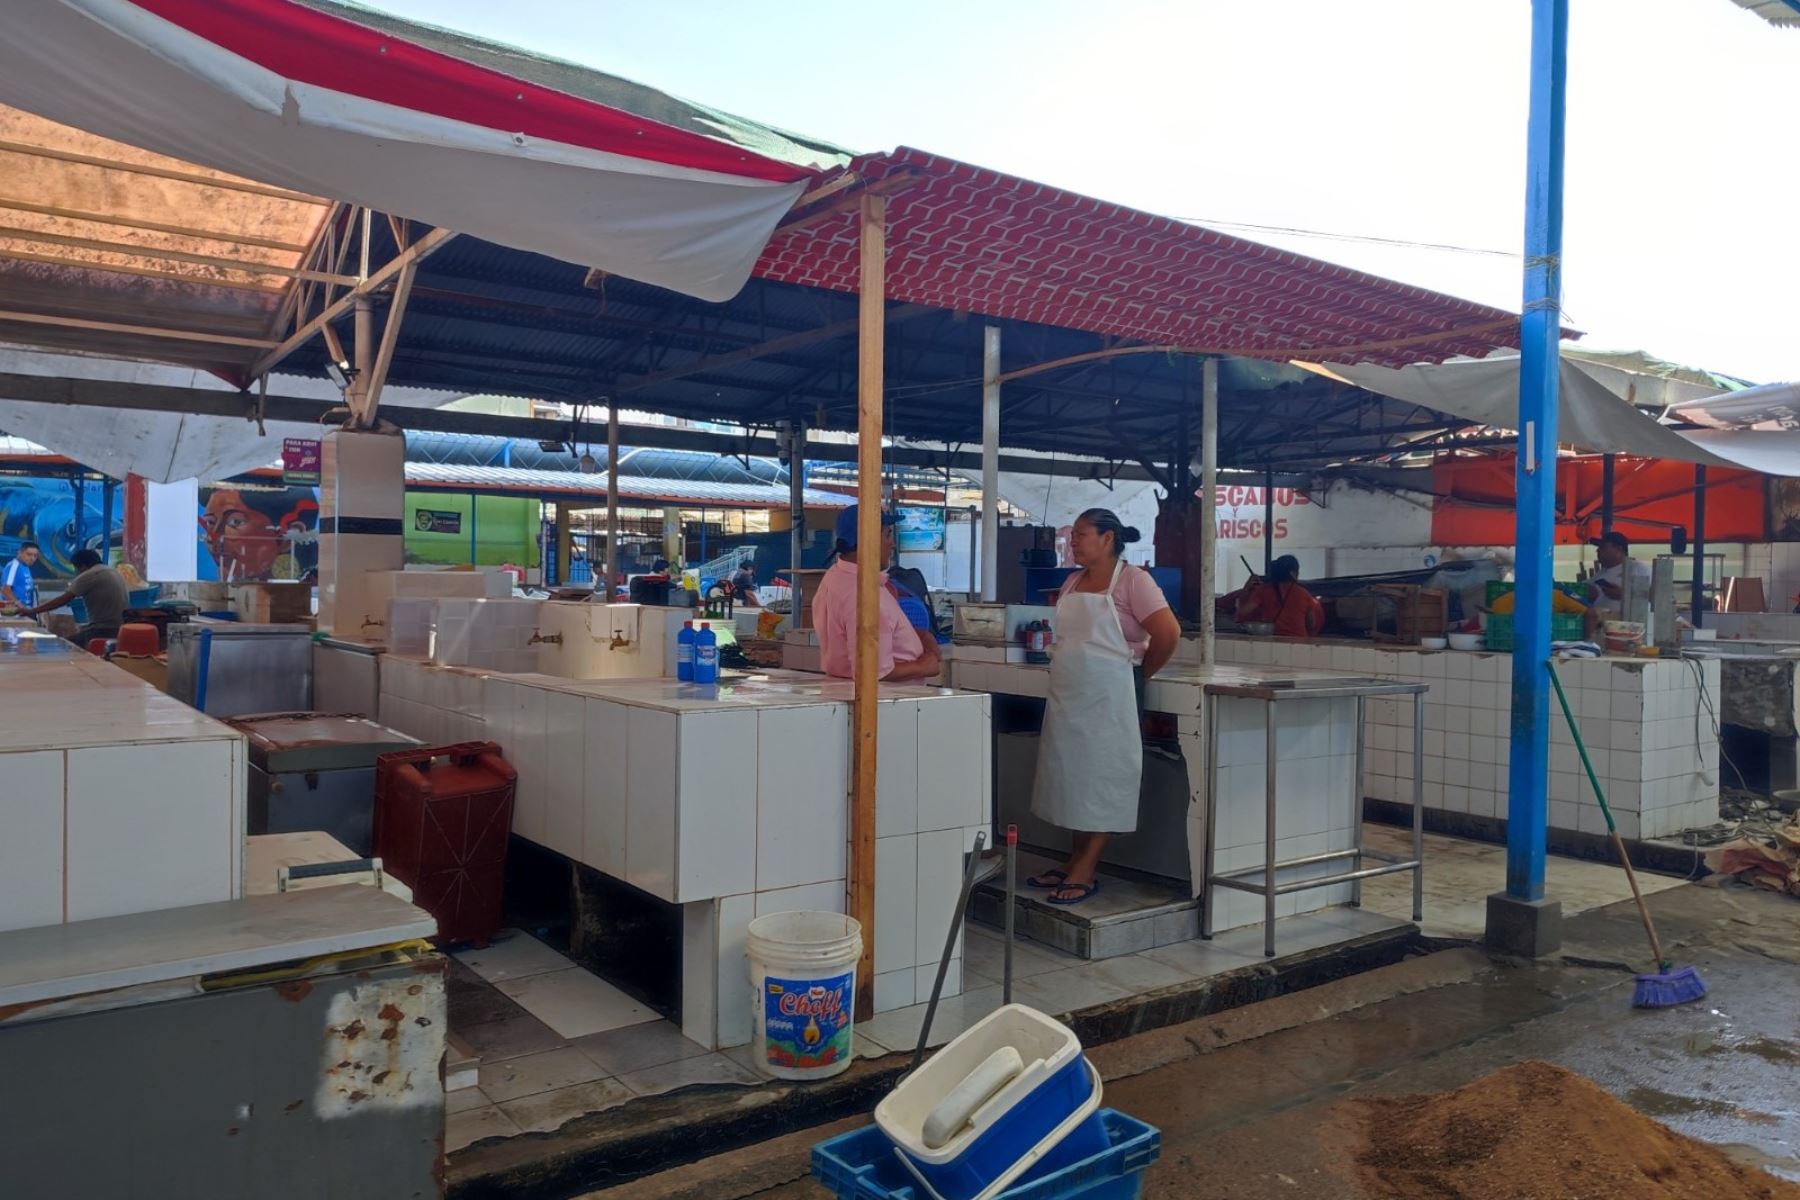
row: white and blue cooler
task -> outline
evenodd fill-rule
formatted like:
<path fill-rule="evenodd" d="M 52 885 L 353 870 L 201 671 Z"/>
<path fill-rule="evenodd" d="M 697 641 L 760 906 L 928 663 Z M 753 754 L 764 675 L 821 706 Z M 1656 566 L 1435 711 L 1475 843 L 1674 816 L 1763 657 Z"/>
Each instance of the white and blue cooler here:
<path fill-rule="evenodd" d="M 928 1200 L 985 1200 L 1033 1177 L 1105 1151 L 1110 1143 L 1099 1113 L 1103 1087 L 1073 1031 L 1052 1017 L 1015 1003 L 997 1010 L 944 1047 L 882 1100 L 875 1110 L 875 1121 Z"/>

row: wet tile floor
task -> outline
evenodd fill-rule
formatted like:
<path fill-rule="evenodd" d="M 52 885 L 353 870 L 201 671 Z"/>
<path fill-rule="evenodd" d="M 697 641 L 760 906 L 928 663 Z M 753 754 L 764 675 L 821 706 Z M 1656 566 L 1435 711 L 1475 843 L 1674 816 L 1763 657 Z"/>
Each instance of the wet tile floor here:
<path fill-rule="evenodd" d="M 677 1026 L 523 931 L 510 930 L 485 949 L 459 951 L 453 956 L 450 984 L 451 1035 L 481 1060 L 475 1086 L 449 1093 L 447 1149 L 456 1151 L 481 1138 L 555 1129 L 575 1117 L 693 1084 L 752 1086 L 761 1081 L 748 1046 L 713 1052 L 685 1038 Z M 1056 1015 L 1265 962 L 1259 925 L 1223 933 L 1210 942 L 1188 941 L 1094 963 L 1025 941 L 1014 948 L 1014 999 Z M 1504 846 L 1427 834 L 1424 929 L 1435 937 L 1480 937 L 1487 895 L 1504 884 Z M 1395 927 L 1410 920 L 1411 875 L 1395 874 L 1366 882 L 1362 909 L 1335 908 L 1279 920 L 1276 947 L 1285 956 Z M 965 935 L 964 993 L 940 1002 L 928 1044 L 938 1047 L 1001 1005 L 1004 944 L 998 932 L 972 925 Z M 1629 897 L 1622 873 L 1605 864 L 1551 857 L 1548 884 L 1571 914 Z M 856 1029 L 858 1058 L 913 1051 L 928 1008 L 923 1004 L 881 1013 Z M 1371 824 L 1364 834 L 1369 846 L 1400 853 L 1409 845 L 1409 831 Z M 1647 892 L 1680 885 L 1676 878 L 1640 875 Z"/>

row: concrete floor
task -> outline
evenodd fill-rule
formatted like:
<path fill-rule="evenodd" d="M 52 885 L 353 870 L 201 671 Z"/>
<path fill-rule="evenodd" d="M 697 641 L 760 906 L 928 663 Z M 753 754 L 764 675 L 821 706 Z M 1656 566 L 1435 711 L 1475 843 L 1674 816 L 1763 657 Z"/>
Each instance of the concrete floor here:
<path fill-rule="evenodd" d="M 1505 846 L 1498 844 L 1426 832 L 1422 932 L 1431 937 L 1479 940 L 1484 935 L 1487 895 L 1505 889 Z M 1551 855 L 1546 864 L 1546 891 L 1561 901 L 1565 917 L 1630 898 L 1629 886 L 1622 871 L 1615 864 Z M 1411 920 L 1412 874 L 1399 873 L 1366 880 L 1363 892 L 1363 910 L 1403 920 Z M 1363 837 L 1368 848 L 1411 857 L 1411 830 L 1365 821 Z M 1639 872 L 1639 886 L 1647 895 L 1684 885 L 1682 878 Z"/>
<path fill-rule="evenodd" d="M 1148 1198 L 1369 1197 L 1349 1172 L 1350 1145 L 1335 1106 L 1349 1096 L 1447 1090 L 1517 1060 L 1544 1059 L 1581 1071 L 1636 1107 L 1690 1136 L 1720 1145 L 1745 1163 L 1800 1181 L 1800 1005 L 1795 1004 L 1795 967 L 1800 964 L 1800 902 L 1758 891 L 1680 886 L 1650 897 L 1672 957 L 1698 966 L 1712 989 L 1707 1000 L 1674 1010 L 1633 1010 L 1630 970 L 1644 959 L 1641 929 L 1628 903 L 1586 912 L 1568 922 L 1563 956 L 1533 964 L 1490 957 L 1474 948 L 1446 951 L 1259 1004 L 1102 1046 L 1091 1055 L 1106 1077 L 1106 1103 L 1150 1119 L 1163 1130 L 1163 1158 L 1148 1174 Z M 754 1195 L 780 1200 L 819 1200 L 825 1194 L 804 1173 L 811 1143 L 867 1120 L 856 1118 L 698 1162 L 595 1194 L 613 1200 L 732 1199 Z"/>

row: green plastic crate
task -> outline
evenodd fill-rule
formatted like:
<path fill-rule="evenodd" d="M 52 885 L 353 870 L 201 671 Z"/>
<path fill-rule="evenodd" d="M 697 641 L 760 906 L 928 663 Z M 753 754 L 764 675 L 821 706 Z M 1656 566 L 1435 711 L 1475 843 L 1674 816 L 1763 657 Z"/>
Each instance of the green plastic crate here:
<path fill-rule="evenodd" d="M 1489 614 L 1485 628 L 1485 648 L 1491 651 L 1511 651 L 1514 646 L 1512 614 Z M 1585 630 L 1583 614 L 1553 614 L 1551 620 L 1551 641 L 1574 641 L 1583 639 Z"/>

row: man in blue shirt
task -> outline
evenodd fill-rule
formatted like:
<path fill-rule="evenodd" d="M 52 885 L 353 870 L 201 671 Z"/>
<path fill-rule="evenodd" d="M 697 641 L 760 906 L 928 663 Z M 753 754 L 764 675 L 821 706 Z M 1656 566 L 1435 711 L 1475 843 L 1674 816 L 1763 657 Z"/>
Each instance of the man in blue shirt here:
<path fill-rule="evenodd" d="M 36 605 L 37 590 L 32 568 L 40 556 L 39 546 L 33 542 L 27 541 L 22 543 L 17 554 L 0 573 L 0 607 L 30 608 Z"/>

